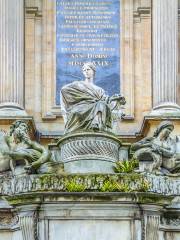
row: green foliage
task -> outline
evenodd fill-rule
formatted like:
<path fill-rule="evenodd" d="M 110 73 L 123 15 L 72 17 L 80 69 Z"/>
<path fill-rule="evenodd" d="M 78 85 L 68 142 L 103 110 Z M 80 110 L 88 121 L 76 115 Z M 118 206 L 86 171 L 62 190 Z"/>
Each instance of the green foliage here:
<path fill-rule="evenodd" d="M 103 184 L 101 188 L 100 189 L 101 192 L 113 192 L 117 191 L 117 187 L 115 182 L 108 180 L 106 180 Z"/>
<path fill-rule="evenodd" d="M 78 182 L 78 179 L 74 178 L 68 181 L 67 179 L 65 182 L 65 190 L 67 190 L 69 192 L 84 192 L 86 189 L 86 185 L 83 183 Z"/>
<path fill-rule="evenodd" d="M 108 180 L 106 180 L 103 184 L 101 188 L 100 189 L 101 192 L 130 192 L 130 188 L 129 188 L 128 184 L 120 183 Z"/>
<path fill-rule="evenodd" d="M 150 188 L 150 184 L 146 179 L 142 179 L 140 182 L 139 188 L 137 189 L 139 193 L 140 192 L 147 192 Z"/>
<path fill-rule="evenodd" d="M 130 160 L 118 161 L 116 162 L 116 166 L 114 167 L 114 171 L 117 173 L 131 173 L 133 172 L 135 168 L 137 168 L 139 163 L 137 159 L 132 159 Z"/>
<path fill-rule="evenodd" d="M 120 184 L 122 183 L 117 183 L 119 193 L 120 192 L 131 192 L 130 186 L 126 183 Z"/>
<path fill-rule="evenodd" d="M 136 173 L 122 173 L 117 174 L 102 174 L 80 175 L 62 175 L 64 176 L 43 175 L 33 181 L 33 186 L 38 185 L 38 191 L 54 191 L 77 192 L 91 191 L 102 192 L 146 192 L 150 190 L 150 185 L 144 176 Z M 32 191 L 37 191 L 37 189 L 36 189 Z"/>

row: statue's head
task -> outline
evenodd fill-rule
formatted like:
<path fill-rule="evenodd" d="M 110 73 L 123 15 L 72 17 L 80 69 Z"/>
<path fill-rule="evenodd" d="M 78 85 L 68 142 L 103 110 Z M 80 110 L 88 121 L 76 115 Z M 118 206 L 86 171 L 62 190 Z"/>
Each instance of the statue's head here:
<path fill-rule="evenodd" d="M 19 120 L 15 121 L 11 126 L 10 129 L 10 133 L 11 137 L 13 135 L 16 142 L 21 142 L 24 138 L 28 138 L 29 136 L 29 128 L 27 123 L 21 120 Z"/>
<path fill-rule="evenodd" d="M 88 63 L 84 63 L 82 67 L 82 71 L 84 76 L 85 76 L 86 79 L 93 79 L 95 75 L 96 71 L 96 67 L 94 63 L 92 62 L 86 62 Z"/>
<path fill-rule="evenodd" d="M 161 133 L 164 137 L 168 137 L 173 130 L 174 130 L 174 126 L 172 122 L 170 121 L 164 121 L 160 123 L 157 128 L 155 132 L 154 133 L 154 137 L 158 137 Z"/>

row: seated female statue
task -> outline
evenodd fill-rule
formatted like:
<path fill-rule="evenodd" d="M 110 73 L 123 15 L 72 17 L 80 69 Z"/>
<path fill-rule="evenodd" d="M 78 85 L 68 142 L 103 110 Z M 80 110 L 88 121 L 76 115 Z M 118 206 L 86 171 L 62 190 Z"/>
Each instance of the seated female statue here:
<path fill-rule="evenodd" d="M 90 62 L 83 65 L 82 70 L 85 80 L 83 81 L 75 81 L 71 83 L 64 86 L 61 91 L 61 107 L 64 114 L 65 126 L 65 131 L 66 133 L 74 131 L 85 130 L 90 130 L 90 129 L 102 131 L 109 131 L 112 127 L 112 110 L 118 106 L 116 105 L 125 105 L 125 100 L 123 96 L 117 95 L 110 97 L 106 95 L 104 90 L 94 84 L 94 80 L 96 69 L 94 64 Z"/>

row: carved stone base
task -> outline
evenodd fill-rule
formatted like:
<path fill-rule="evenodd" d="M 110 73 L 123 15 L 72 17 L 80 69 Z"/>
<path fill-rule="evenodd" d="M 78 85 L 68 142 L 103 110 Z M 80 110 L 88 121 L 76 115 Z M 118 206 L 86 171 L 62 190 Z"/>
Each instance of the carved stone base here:
<path fill-rule="evenodd" d="M 119 151 L 121 146 L 121 142 L 115 136 L 110 134 L 89 132 L 83 133 L 77 133 L 66 135 L 61 139 L 59 141 L 56 145 L 51 145 L 50 147 L 52 151 L 53 151 L 55 155 L 56 161 L 63 161 L 64 165 L 65 172 L 72 173 L 88 173 L 92 172 L 99 173 L 113 173 L 113 167 L 115 162 L 119 160 Z"/>

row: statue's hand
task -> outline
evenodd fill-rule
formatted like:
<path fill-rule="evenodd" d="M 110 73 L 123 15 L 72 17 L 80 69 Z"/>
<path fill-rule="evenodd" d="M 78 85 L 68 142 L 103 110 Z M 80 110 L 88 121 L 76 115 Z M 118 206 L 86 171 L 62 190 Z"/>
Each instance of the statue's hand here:
<path fill-rule="evenodd" d="M 159 146 L 155 144 L 152 144 L 152 148 L 154 152 L 158 152 L 160 155 L 162 152 Z"/>
<path fill-rule="evenodd" d="M 152 143 L 150 141 L 149 143 L 145 143 L 144 142 L 143 147 L 150 147 L 151 148 L 152 147 Z"/>
<path fill-rule="evenodd" d="M 30 138 L 26 137 L 23 138 L 24 143 L 28 145 L 29 146 L 33 145 L 32 144 L 32 142 Z"/>
<path fill-rule="evenodd" d="M 126 103 L 125 98 L 119 94 L 117 94 L 113 95 L 110 99 L 110 102 L 116 101 L 120 103 L 121 105 L 125 105 Z"/>
<path fill-rule="evenodd" d="M 116 94 L 112 96 L 111 95 L 110 100 L 111 102 L 119 100 L 120 96 L 120 94 Z"/>

